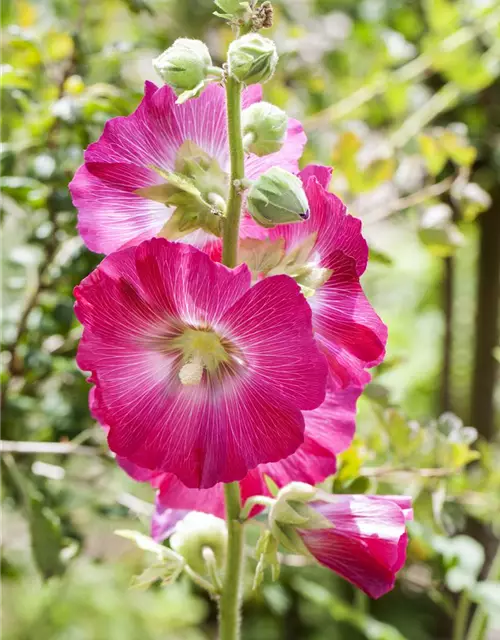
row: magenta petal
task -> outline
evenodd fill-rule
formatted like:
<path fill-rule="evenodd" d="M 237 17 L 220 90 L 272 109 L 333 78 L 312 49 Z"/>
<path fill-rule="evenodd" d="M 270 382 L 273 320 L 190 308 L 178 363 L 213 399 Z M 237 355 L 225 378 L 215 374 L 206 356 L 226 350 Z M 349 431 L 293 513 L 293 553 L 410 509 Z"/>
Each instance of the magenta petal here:
<path fill-rule="evenodd" d="M 178 522 L 182 520 L 189 512 L 189 510 L 164 508 L 156 501 L 155 509 L 153 513 L 151 524 L 151 537 L 158 542 L 162 542 L 173 533 Z"/>
<path fill-rule="evenodd" d="M 307 548 L 318 561 L 342 576 L 374 598 L 378 598 L 393 588 L 397 571 L 403 566 L 406 557 L 407 537 L 405 526 L 405 516 L 401 508 L 394 502 L 383 497 L 361 496 L 334 496 L 331 502 L 319 502 L 310 504 L 332 523 L 332 529 L 310 530 L 300 530 L 300 534 Z"/>
<path fill-rule="evenodd" d="M 355 404 L 361 390 L 357 389 L 335 393 L 329 389 L 324 403 L 317 409 L 304 412 L 305 422 L 305 433 L 304 444 L 292 455 L 275 463 L 263 464 L 250 471 L 240 483 L 243 504 L 247 498 L 256 495 L 271 495 L 264 476 L 269 476 L 280 488 L 294 481 L 316 484 L 336 472 L 336 461 L 335 454 L 344 450 L 350 443 L 354 434 L 355 422 Z M 224 513 L 224 503 L 223 488 L 220 484 L 206 490 L 190 489 L 186 487 L 172 474 L 165 474 L 157 477 L 152 483 L 159 488 L 157 500 L 157 509 L 185 509 L 203 511 L 222 518 Z M 252 512 L 253 517 L 263 508 L 255 508 Z"/>
<path fill-rule="evenodd" d="M 320 353 L 311 357 L 315 352 L 315 341 L 312 333 L 309 329 L 311 320 L 310 310 L 296 283 L 289 276 L 274 276 L 259 282 L 226 313 L 220 322 L 230 334 L 239 336 L 239 340 L 245 343 L 252 358 L 252 367 L 261 370 L 263 378 L 275 385 L 281 398 L 298 404 L 301 409 L 314 409 L 320 405 L 325 397 L 326 364 Z M 287 335 L 289 341 L 285 344 L 278 336 Z M 253 393 L 249 387 L 249 394 Z"/>
<path fill-rule="evenodd" d="M 134 193 L 138 188 L 155 185 L 160 181 L 158 174 L 149 169 L 123 163 L 90 162 L 81 166 L 70 185 L 74 205 L 79 211 L 78 230 L 88 247 L 95 252 L 109 253 L 120 246 L 139 239 L 143 236 L 150 237 L 160 231 L 170 214 L 170 210 L 160 203 L 140 197 Z"/>
<path fill-rule="evenodd" d="M 109 427 L 108 441 L 111 449 L 135 465 L 158 472 L 173 472 L 188 487 L 207 488 L 219 483 L 239 480 L 259 464 L 278 460 L 292 454 L 303 441 L 304 419 L 301 410 L 316 408 L 324 398 L 327 366 L 312 336 L 310 309 L 294 281 L 286 276 L 271 278 L 249 289 L 250 275 L 244 264 L 233 271 L 213 262 L 205 254 L 187 245 L 154 239 L 110 256 L 74 291 L 77 298 L 76 314 L 85 327 L 77 358 L 80 368 L 91 372 L 99 399 L 99 419 Z M 228 341 L 239 354 L 228 376 L 204 380 L 193 386 L 181 385 L 179 356 L 168 347 L 171 336 L 181 335 L 184 330 L 201 326 Z"/>
<path fill-rule="evenodd" d="M 327 191 L 331 180 L 331 178 L 333 171 L 332 167 L 320 165 L 314 165 L 310 164 L 300 171 L 300 177 L 304 184 L 307 184 L 310 178 L 315 178 L 322 187 Z"/>
<path fill-rule="evenodd" d="M 332 274 L 328 281 L 317 290 L 314 296 L 309 299 L 313 313 L 313 322 L 316 338 L 327 358 L 332 379 L 341 387 L 346 387 L 350 385 L 363 386 L 371 379 L 365 368 L 373 367 L 384 358 L 387 335 L 387 329 L 380 319 L 367 299 L 356 274 L 354 261 L 339 251 L 330 255 L 323 265 L 332 270 Z"/>

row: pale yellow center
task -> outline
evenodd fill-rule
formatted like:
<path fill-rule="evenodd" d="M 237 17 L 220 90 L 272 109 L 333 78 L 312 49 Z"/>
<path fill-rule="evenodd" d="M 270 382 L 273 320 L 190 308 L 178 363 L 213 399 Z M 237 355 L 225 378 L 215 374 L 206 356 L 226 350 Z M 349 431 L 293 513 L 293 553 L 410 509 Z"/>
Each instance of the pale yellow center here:
<path fill-rule="evenodd" d="M 182 384 L 188 386 L 199 385 L 203 376 L 203 372 L 206 371 L 210 374 L 215 373 L 221 364 L 229 361 L 229 357 L 218 335 L 210 330 L 186 329 L 182 334 L 174 340 L 173 346 L 181 351 L 182 357 L 184 363 L 179 372 L 179 378 Z"/>

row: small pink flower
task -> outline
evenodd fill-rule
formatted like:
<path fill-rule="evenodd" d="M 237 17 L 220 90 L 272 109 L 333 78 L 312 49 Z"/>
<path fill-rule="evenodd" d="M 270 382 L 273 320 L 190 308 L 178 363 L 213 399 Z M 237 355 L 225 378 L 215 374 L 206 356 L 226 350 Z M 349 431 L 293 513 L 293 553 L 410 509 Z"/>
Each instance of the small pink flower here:
<path fill-rule="evenodd" d="M 345 206 L 340 199 L 326 190 L 331 176 L 331 169 L 327 167 L 310 165 L 300 173 L 310 206 L 310 218 L 302 223 L 281 225 L 266 232 L 272 242 L 284 242 L 284 258 L 267 274 L 288 273 L 302 284 L 313 313 L 313 326 L 317 343 L 327 358 L 332 383 L 337 388 L 344 388 L 350 385 L 363 386 L 370 380 L 370 374 L 365 370 L 380 363 L 384 356 L 387 337 L 387 329 L 365 296 L 359 279 L 366 269 L 368 257 L 368 247 L 361 233 L 361 221 L 347 214 Z M 255 235 L 247 219 L 244 229 L 246 234 Z"/>
<path fill-rule="evenodd" d="M 298 533 L 308 551 L 318 562 L 339 574 L 373 598 L 378 598 L 393 588 L 397 572 L 402 568 L 405 562 L 408 539 L 405 523 L 413 517 L 410 498 L 405 496 L 334 495 L 328 497 L 328 501 L 311 502 L 307 505 L 331 523 L 331 528 L 309 529 L 297 529 Z"/>
<path fill-rule="evenodd" d="M 77 316 L 85 328 L 76 359 L 81 369 L 91 372 L 91 380 L 95 383 L 101 421 L 109 427 L 108 442 L 114 452 L 142 468 L 173 473 L 187 486 L 201 488 L 242 479 L 250 469 L 291 455 L 304 442 L 304 411 L 318 407 L 325 398 L 326 364 L 313 339 L 310 309 L 297 286 L 289 276 L 270 277 L 250 288 L 250 272 L 244 264 L 232 271 L 189 245 L 155 239 L 110 255 L 75 289 Z"/>
<path fill-rule="evenodd" d="M 167 84 L 158 89 L 152 82 L 146 82 L 145 95 L 135 112 L 128 116 L 114 118 L 108 121 L 99 140 L 89 146 L 85 153 L 85 162 L 76 174 L 70 185 L 74 206 L 78 209 L 78 229 L 85 243 L 91 250 L 106 254 L 130 244 L 137 244 L 158 234 L 172 214 L 172 209 L 157 201 L 138 195 L 135 191 L 163 183 L 164 179 L 157 170 L 174 171 L 177 153 L 182 145 L 188 141 L 195 144 L 216 161 L 223 172 L 229 171 L 229 152 L 227 134 L 225 90 L 217 85 L 210 85 L 199 97 L 177 106 L 174 91 Z M 306 138 L 300 123 L 290 118 L 286 142 L 280 151 L 263 157 L 248 153 L 245 158 L 246 178 L 254 179 L 271 167 L 277 165 L 296 173 Z M 184 237 L 183 241 L 208 250 L 212 244 L 221 245 L 216 237 L 199 230 Z M 242 102 L 243 109 L 261 100 L 262 92 L 260 85 L 253 85 L 244 92 Z"/>

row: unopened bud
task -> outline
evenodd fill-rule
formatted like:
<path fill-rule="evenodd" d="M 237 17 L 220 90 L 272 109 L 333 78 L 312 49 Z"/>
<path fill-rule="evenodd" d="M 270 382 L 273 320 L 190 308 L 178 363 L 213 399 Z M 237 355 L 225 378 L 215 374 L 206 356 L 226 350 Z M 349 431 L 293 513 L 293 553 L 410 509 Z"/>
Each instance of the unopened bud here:
<path fill-rule="evenodd" d="M 298 482 L 293 482 L 280 490 L 272 507 L 269 514 L 269 526 L 274 537 L 288 550 L 306 555 L 310 555 L 304 544 L 300 534 L 300 530 L 329 528 L 333 525 L 311 505 L 307 504 L 315 500 L 318 490 L 313 486 Z"/>
<path fill-rule="evenodd" d="M 269 228 L 281 224 L 305 221 L 309 216 L 309 205 L 300 179 L 285 170 L 278 167 L 273 167 L 257 178 L 248 192 L 247 207 L 251 215 L 258 224 Z"/>
<path fill-rule="evenodd" d="M 227 529 L 224 520 L 209 514 L 197 512 L 189 512 L 185 518 L 176 525 L 176 529 L 170 539 L 171 548 L 185 559 L 188 565 L 198 574 L 203 575 L 207 574 L 204 550 L 207 547 L 213 551 L 217 568 L 221 569 L 224 564 L 227 539 Z"/>
<path fill-rule="evenodd" d="M 239 81 L 247 85 L 258 83 L 263 83 L 271 78 L 275 70 L 278 60 L 278 56 L 274 42 L 255 33 L 249 33 L 232 42 L 228 51 L 228 73 Z"/>
<path fill-rule="evenodd" d="M 187 93 L 186 98 L 197 97 L 207 83 L 219 76 L 222 72 L 212 65 L 212 61 L 208 48 L 202 41 L 185 38 L 179 38 L 165 51 L 159 56 L 153 60 L 153 66 L 164 82 L 172 87 L 178 96 Z"/>
<path fill-rule="evenodd" d="M 242 116 L 242 130 L 244 137 L 245 149 L 259 156 L 263 156 L 269 154 L 277 152 L 282 146 L 286 137 L 288 118 L 286 113 L 276 106 L 266 102 L 260 102 L 252 105 L 243 111 Z"/>

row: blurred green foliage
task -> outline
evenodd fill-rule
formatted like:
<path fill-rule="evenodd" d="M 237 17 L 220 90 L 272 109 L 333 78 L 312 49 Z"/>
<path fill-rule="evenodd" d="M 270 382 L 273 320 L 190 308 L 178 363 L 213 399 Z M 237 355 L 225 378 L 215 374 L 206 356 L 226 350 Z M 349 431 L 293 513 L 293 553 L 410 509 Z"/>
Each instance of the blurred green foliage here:
<path fill-rule="evenodd" d="M 362 217 L 372 259 L 364 283 L 373 304 L 390 328 L 388 355 L 360 402 L 357 440 L 341 458 L 337 475 L 325 485 L 339 492 L 411 493 L 416 501 L 408 561 L 395 591 L 374 604 L 325 569 L 295 566 L 301 559 L 290 557 L 275 585 L 266 578 L 259 594 L 250 590 L 254 561 L 250 559 L 243 637 L 259 639 L 365 638 L 376 640 L 451 638 L 464 589 L 485 608 L 492 628 L 500 628 L 500 585 L 498 576 L 482 580 L 497 545 L 500 522 L 499 443 L 482 424 L 470 425 L 475 328 L 479 234 L 482 217 L 500 211 L 500 5 L 495 1 L 442 0 L 276 0 L 273 32 L 281 57 L 278 73 L 265 89 L 267 98 L 303 121 L 310 139 L 303 160 L 335 165 L 332 188 L 348 202 L 352 213 Z M 84 248 L 76 232 L 76 218 L 67 187 L 87 145 L 98 137 L 107 119 L 132 112 L 140 99 L 143 81 L 155 79 L 150 60 L 181 34 L 206 40 L 216 64 L 222 63 L 231 33 L 215 16 L 212 0 L 80 0 L 4 0 L 2 7 L 2 177 L 3 265 L 2 440 L 75 446 L 71 455 L 10 452 L 2 456 L 4 526 L 2 565 L 5 640 L 54 640 L 215 638 L 215 606 L 185 581 L 139 593 L 126 590 L 132 576 L 144 568 L 146 559 L 112 532 L 118 528 L 147 530 L 152 491 L 127 479 L 107 454 L 103 435 L 88 415 L 88 385 L 73 361 L 81 330 L 73 314 L 72 289 L 101 259 Z M 500 392 L 497 378 L 492 404 L 498 433 Z"/>

